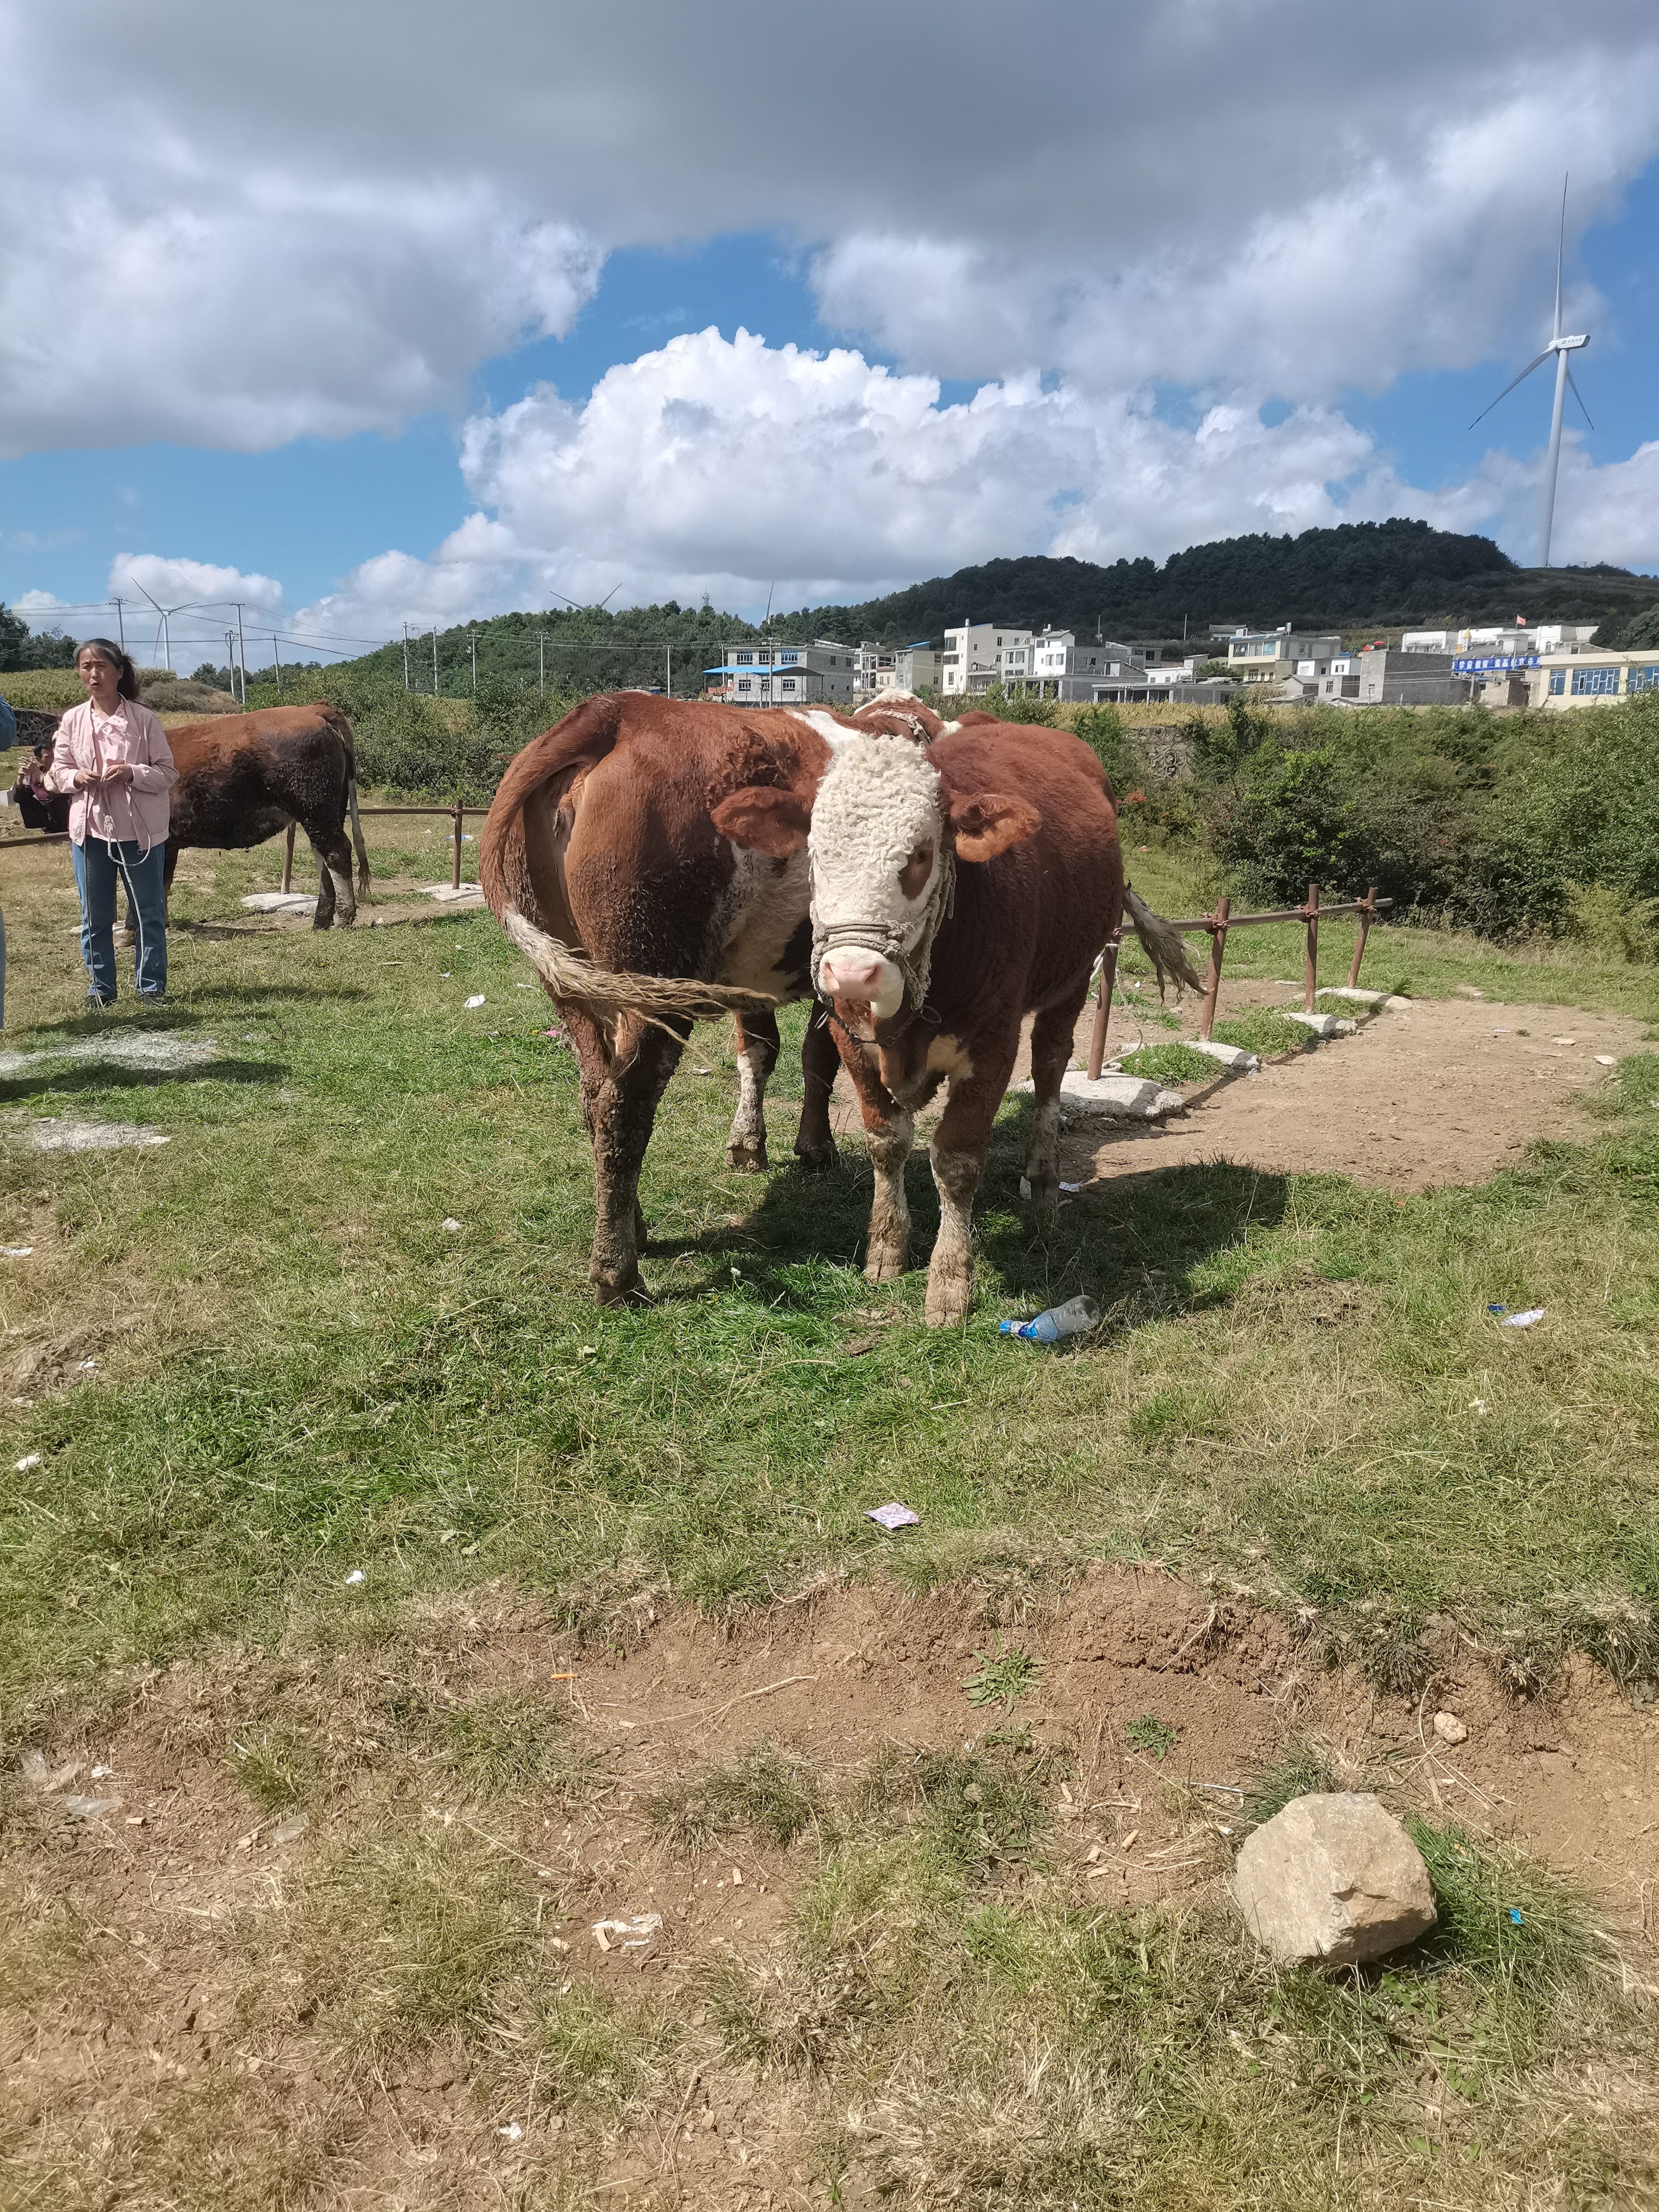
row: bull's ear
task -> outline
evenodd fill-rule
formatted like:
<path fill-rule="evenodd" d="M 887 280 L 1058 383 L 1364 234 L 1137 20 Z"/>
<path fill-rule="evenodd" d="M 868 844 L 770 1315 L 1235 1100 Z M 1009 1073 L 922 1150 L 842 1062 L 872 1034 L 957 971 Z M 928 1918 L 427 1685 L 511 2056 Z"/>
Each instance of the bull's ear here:
<path fill-rule="evenodd" d="M 1002 793 L 951 795 L 947 807 L 957 859 L 969 862 L 986 862 L 1032 836 L 1040 825 L 1041 817 L 1036 808 L 1023 799 Z"/>
<path fill-rule="evenodd" d="M 786 859 L 805 848 L 810 825 L 810 809 L 794 792 L 768 787 L 749 787 L 730 794 L 714 806 L 711 817 L 720 834 L 734 843 L 779 860 Z"/>

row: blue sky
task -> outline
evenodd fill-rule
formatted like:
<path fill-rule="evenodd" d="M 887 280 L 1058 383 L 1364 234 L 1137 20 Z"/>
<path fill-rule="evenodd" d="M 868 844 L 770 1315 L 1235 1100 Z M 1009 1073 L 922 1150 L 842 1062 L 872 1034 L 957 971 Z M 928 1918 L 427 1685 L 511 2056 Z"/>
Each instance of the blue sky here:
<path fill-rule="evenodd" d="M 1594 429 L 1571 406 L 1554 556 L 1659 569 L 1659 21 L 1635 0 L 1584 0 L 1570 52 L 1535 0 L 1476 0 L 1453 19 L 1419 0 L 1333 15 L 1316 0 L 1255 0 L 1253 20 L 1288 49 L 1314 35 L 1338 97 L 1315 108 L 1279 81 L 1247 109 L 1170 100 L 1170 50 L 1121 0 L 1039 4 L 988 77 L 972 56 L 1006 18 L 971 0 L 868 11 L 888 53 L 924 61 L 936 110 L 847 99 L 808 14 L 714 0 L 701 21 L 635 0 L 595 17 L 479 0 L 475 33 L 510 41 L 522 74 L 452 82 L 422 65 L 449 36 L 440 0 L 410 0 L 394 19 L 370 3 L 342 18 L 299 0 L 282 29 L 178 0 L 140 26 L 107 0 L 70 0 L 45 15 L 0 0 L 0 52 L 24 91 L 0 177 L 0 597 L 40 610 L 103 599 L 124 562 L 163 599 L 245 598 L 270 627 L 347 641 L 568 596 L 712 598 L 736 607 L 860 596 L 999 553 L 1154 554 L 1231 532 L 1405 512 L 1490 535 L 1530 561 L 1550 392 L 1545 372 L 1468 425 L 1547 333 L 1560 173 L 1570 165 L 1569 318 L 1594 333 L 1577 368 Z M 227 72 L 264 83 L 285 129 L 254 141 L 208 97 Z M 1196 9 L 1178 19 L 1199 74 L 1231 66 L 1224 19 Z M 302 68 L 311 15 L 334 58 L 325 82 Z M 741 122 L 725 109 L 732 52 L 749 53 Z M 87 156 L 81 181 L 59 174 L 66 130 Z M 1040 58 L 1060 38 L 1076 65 L 1058 82 Z M 822 99 L 803 98 L 802 66 L 826 74 Z M 1109 115 L 1089 57 L 1114 73 Z"/>

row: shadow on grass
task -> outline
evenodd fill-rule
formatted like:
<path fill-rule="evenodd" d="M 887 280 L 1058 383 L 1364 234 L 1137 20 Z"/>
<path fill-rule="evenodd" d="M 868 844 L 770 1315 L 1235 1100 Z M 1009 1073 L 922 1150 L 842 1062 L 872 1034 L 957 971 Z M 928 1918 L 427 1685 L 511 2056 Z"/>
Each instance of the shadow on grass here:
<path fill-rule="evenodd" d="M 143 1091 L 191 1084 L 217 1083 L 251 1086 L 280 1084 L 289 1073 L 286 1064 L 222 1059 L 180 1067 L 131 1067 L 107 1061 L 85 1059 L 40 1070 L 37 1075 L 0 1079 L 0 1103 L 20 1103 L 31 1098 L 72 1100 L 93 1094 Z"/>
<path fill-rule="evenodd" d="M 1108 1316 L 1107 1335 L 1173 1312 L 1203 1310 L 1231 1294 L 1194 1279 L 1214 1255 L 1241 1244 L 1250 1229 L 1274 1227 L 1285 1213 L 1288 1178 L 1226 1162 L 1178 1165 L 1122 1178 L 1071 1199 L 1046 1223 L 1018 1195 L 1033 1109 L 1028 1100 L 1014 1100 L 998 1119 L 975 1209 L 978 1309 L 997 1296 L 1018 1304 L 1046 1307 L 1085 1291 Z M 819 1301 L 797 1272 L 814 1262 L 855 1272 L 861 1267 L 873 1178 L 860 1140 L 843 1139 L 836 1167 L 812 1171 L 795 1164 L 769 1176 L 742 1222 L 710 1228 L 696 1236 L 651 1241 L 653 1257 L 699 1256 L 709 1263 L 710 1274 L 700 1282 L 664 1283 L 661 1294 L 670 1303 L 696 1303 L 736 1262 L 759 1297 L 783 1310 L 810 1311 Z M 920 1290 L 938 1231 L 939 1207 L 924 1145 L 920 1142 L 906 1171 L 912 1213 L 911 1268 L 903 1280 Z"/>

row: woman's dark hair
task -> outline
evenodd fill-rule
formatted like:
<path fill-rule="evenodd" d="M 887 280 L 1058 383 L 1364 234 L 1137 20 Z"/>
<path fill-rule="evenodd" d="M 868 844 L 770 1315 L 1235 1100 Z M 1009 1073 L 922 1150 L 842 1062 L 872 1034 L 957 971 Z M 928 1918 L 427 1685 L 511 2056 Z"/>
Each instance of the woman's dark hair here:
<path fill-rule="evenodd" d="M 76 663 L 88 651 L 94 652 L 115 669 L 118 675 L 118 695 L 124 699 L 136 701 L 140 693 L 137 670 L 131 658 L 118 644 L 106 639 L 94 637 L 83 640 L 76 648 Z"/>

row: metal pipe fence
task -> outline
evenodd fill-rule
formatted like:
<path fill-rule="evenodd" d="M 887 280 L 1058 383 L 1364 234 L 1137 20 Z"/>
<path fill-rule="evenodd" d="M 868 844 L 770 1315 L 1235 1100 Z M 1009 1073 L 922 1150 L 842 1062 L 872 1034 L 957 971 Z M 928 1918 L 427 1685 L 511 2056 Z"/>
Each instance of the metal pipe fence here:
<path fill-rule="evenodd" d="M 1348 973 L 1347 988 L 1357 988 L 1370 927 L 1381 914 L 1393 907 L 1392 898 L 1378 898 L 1376 885 L 1370 886 L 1365 899 L 1322 908 L 1319 884 L 1311 882 L 1303 907 L 1240 915 L 1231 915 L 1230 898 L 1219 896 L 1213 914 L 1175 921 L 1171 926 L 1188 933 L 1208 933 L 1212 942 L 1199 1027 L 1200 1040 L 1208 1041 L 1212 1034 L 1227 938 L 1231 929 L 1301 921 L 1305 932 L 1304 986 L 1304 1012 L 1316 1011 L 1318 934 L 1320 921 L 1355 913 L 1360 918 L 1358 936 Z M 1121 938 L 1121 927 L 1103 951 L 1099 969 L 1100 992 L 1091 1033 L 1087 1073 L 1091 1080 L 1102 1073 Z"/>

